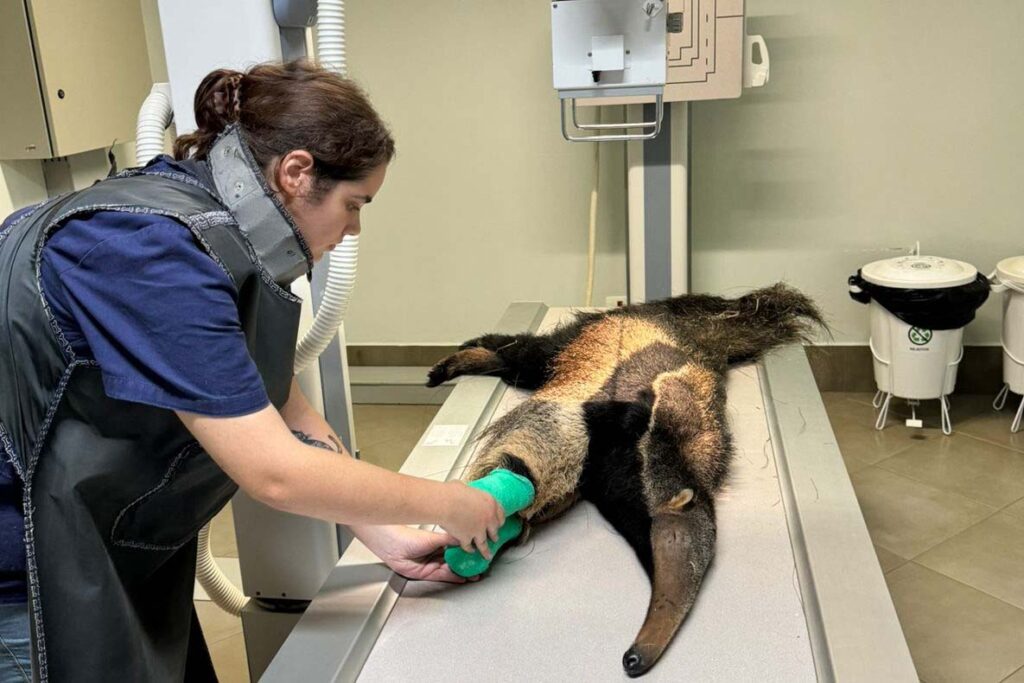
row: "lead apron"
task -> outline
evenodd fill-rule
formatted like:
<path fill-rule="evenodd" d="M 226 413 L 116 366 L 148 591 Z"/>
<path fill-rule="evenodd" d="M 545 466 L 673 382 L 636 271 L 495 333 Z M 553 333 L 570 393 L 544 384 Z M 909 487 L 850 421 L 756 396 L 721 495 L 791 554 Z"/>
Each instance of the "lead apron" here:
<path fill-rule="evenodd" d="M 272 202 L 236 134 L 219 141 L 222 157 L 211 161 L 218 189 L 228 183 L 235 196 L 225 204 L 189 176 L 134 171 L 41 206 L 0 237 L 0 333 L 10 337 L 0 355 L 0 440 L 25 483 L 26 544 L 32 611 L 35 677 L 43 681 L 180 681 L 185 677 L 193 614 L 192 597 L 198 532 L 232 496 L 237 487 L 200 448 L 172 411 L 107 398 L 96 363 L 75 358 L 39 294 L 38 255 L 48 236 L 70 218 L 99 210 L 157 213 L 175 218 L 191 230 L 197 242 L 224 268 L 237 288 L 239 313 L 249 349 L 274 406 L 280 408 L 289 395 L 301 302 L 275 282 L 254 244 L 274 242 L 292 267 L 276 280 L 287 283 L 312 263 L 284 211 Z M 201 670 L 212 676 L 204 644 L 192 640 Z M 257 193 L 238 192 L 255 186 Z"/>

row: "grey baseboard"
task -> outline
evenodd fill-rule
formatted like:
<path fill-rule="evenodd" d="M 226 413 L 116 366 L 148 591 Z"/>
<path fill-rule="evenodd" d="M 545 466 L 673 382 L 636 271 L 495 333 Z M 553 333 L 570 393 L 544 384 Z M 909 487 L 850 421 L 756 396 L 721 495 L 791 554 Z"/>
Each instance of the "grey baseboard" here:
<path fill-rule="evenodd" d="M 443 358 L 457 351 L 457 346 L 449 345 L 349 345 L 347 349 L 350 372 L 350 381 L 353 404 L 442 405 L 454 386 L 450 383 L 436 388 L 424 387 L 430 367 Z"/>
<path fill-rule="evenodd" d="M 425 384 L 429 366 L 350 366 L 350 381 L 353 404 L 391 404 L 442 405 L 453 389 L 454 383 L 447 383 L 435 388 L 427 388 Z"/>
<path fill-rule="evenodd" d="M 805 348 L 819 391 L 872 392 L 876 390 L 873 372 L 871 352 L 867 345 L 859 346 L 809 346 Z M 958 372 L 956 389 L 957 393 L 995 394 L 1002 385 L 1002 348 L 995 346 L 967 346 Z"/>
<path fill-rule="evenodd" d="M 454 345 L 349 345 L 347 350 L 349 366 L 399 367 L 430 367 L 443 358 L 457 351 L 458 347 Z"/>

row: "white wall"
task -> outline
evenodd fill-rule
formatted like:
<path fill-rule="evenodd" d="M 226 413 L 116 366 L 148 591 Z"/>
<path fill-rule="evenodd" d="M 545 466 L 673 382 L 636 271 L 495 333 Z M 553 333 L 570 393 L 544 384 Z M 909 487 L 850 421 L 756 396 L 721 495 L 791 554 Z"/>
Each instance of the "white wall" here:
<path fill-rule="evenodd" d="M 764 89 L 746 91 L 740 100 L 693 104 L 693 172 L 694 282 L 697 289 L 730 292 L 784 278 L 816 297 L 832 319 L 836 342 L 865 342 L 868 334 L 866 309 L 846 297 L 846 277 L 867 261 L 894 255 L 920 239 L 923 252 L 964 259 L 988 274 L 999 259 L 1024 252 L 1020 197 L 1024 189 L 1023 52 L 1019 32 L 1024 23 L 1024 3 L 1013 0 L 910 2 L 883 1 L 748 0 L 748 32 L 764 34 L 771 54 L 772 80 Z M 998 343 L 1000 310 L 993 297 L 966 332 L 967 343 Z"/>
<path fill-rule="evenodd" d="M 453 343 L 490 330 L 509 302 L 538 299 L 552 305 L 582 305 L 584 296 L 589 197 L 593 168 L 594 147 L 563 142 L 559 131 L 558 104 L 551 82 L 549 4 L 535 0 L 389 0 L 350 0 L 346 4 L 350 75 L 361 83 L 394 132 L 399 153 L 378 200 L 364 210 L 359 276 L 346 327 L 349 343 Z M 625 293 L 625 176 L 622 144 L 605 145 L 595 300 L 603 306 L 605 296 Z"/>

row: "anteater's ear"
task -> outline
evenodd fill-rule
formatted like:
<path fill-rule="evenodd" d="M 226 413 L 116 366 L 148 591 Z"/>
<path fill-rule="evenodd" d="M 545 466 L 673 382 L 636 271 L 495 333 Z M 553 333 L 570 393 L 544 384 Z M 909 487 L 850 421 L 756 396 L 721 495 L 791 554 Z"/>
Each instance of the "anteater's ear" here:
<path fill-rule="evenodd" d="M 673 511 L 679 511 L 694 499 L 694 489 L 686 488 L 670 500 L 666 505 L 666 507 Z"/>

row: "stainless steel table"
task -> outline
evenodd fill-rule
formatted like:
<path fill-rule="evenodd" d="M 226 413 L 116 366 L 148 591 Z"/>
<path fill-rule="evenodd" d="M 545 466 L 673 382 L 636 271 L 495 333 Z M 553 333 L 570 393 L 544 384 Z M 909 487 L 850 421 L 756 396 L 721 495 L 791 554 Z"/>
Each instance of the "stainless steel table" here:
<path fill-rule="evenodd" d="M 650 681 L 913 681 L 917 678 L 862 517 L 802 349 L 794 346 L 773 354 L 761 364 L 734 369 L 728 377 L 728 410 L 737 452 L 729 484 L 718 500 L 718 552 L 693 610 L 662 659 L 645 678 Z M 484 581 L 464 586 L 406 582 L 383 567 L 358 543 L 346 553 L 261 679 L 265 681 L 625 681 L 620 661 L 645 616 L 650 585 L 631 549 L 590 504 L 583 502 L 556 521 L 538 528 L 529 543 L 505 552 Z M 442 480 L 457 477 L 475 453 L 473 438 L 489 422 L 526 396 L 489 377 L 462 378 L 401 471 Z M 513 304 L 497 331 L 544 330 L 572 313 L 566 309 L 549 309 L 539 304 Z"/>

